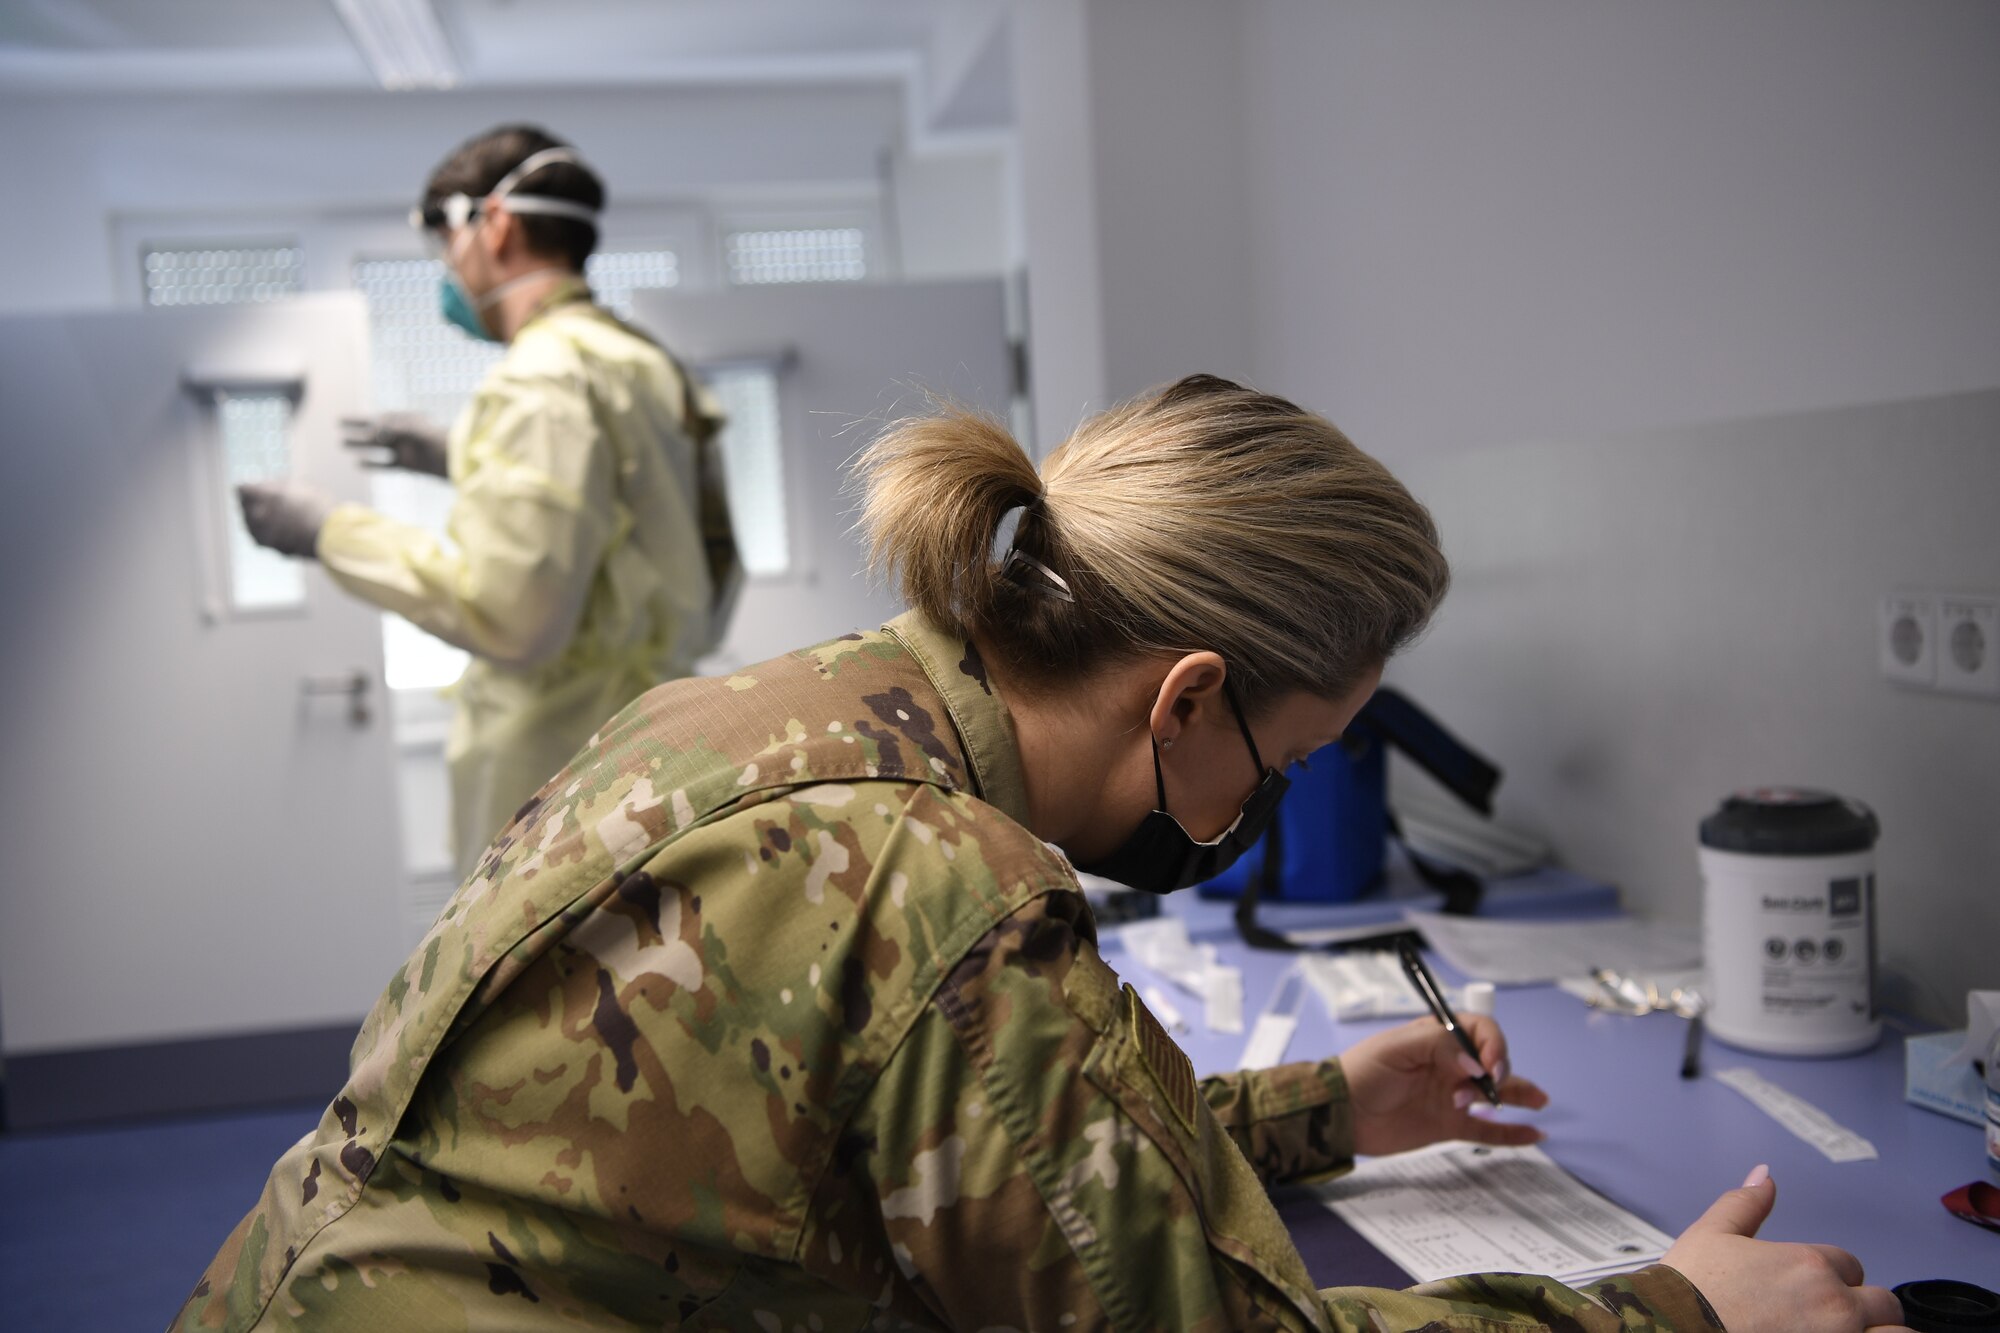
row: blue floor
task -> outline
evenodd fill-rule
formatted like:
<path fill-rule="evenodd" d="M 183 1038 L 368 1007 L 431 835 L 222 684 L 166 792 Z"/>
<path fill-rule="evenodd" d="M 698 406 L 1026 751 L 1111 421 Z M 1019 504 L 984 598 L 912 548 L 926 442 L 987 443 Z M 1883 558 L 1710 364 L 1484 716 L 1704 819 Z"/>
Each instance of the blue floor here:
<path fill-rule="evenodd" d="M 279 1155 L 317 1122 L 323 1106 L 316 1104 L 220 1116 L 190 1117 L 89 1129 L 0 1134 L 0 1330 L 160 1330 L 172 1318 L 224 1238 L 259 1196 L 267 1173 Z"/>

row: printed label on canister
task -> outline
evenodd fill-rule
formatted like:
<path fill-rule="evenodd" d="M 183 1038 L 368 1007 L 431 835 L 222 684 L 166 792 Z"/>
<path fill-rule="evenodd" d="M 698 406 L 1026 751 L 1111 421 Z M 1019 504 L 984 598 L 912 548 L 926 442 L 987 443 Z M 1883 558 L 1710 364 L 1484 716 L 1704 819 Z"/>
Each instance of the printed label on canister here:
<path fill-rule="evenodd" d="M 1872 874 L 1830 880 L 1821 891 L 1787 893 L 1764 891 L 1760 896 L 1762 979 L 1759 1001 L 1765 1014 L 1793 1015 L 1831 1012 L 1873 1018 L 1867 939 L 1874 880 Z"/>
<path fill-rule="evenodd" d="M 1707 887 L 1703 924 L 1712 1003 L 1707 1026 L 1719 1039 L 1745 1048 L 1783 1054 L 1826 1055 L 1865 1049 L 1879 1037 L 1873 990 L 1874 877 L 1869 854 L 1805 858 L 1745 856 L 1702 848 L 1702 864 Z"/>

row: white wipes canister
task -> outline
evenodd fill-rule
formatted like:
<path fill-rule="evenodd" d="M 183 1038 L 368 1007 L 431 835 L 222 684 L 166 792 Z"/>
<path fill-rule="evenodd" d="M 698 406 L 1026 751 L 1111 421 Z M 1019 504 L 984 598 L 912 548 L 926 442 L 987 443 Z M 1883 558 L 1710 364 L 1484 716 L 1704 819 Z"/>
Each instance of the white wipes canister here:
<path fill-rule="evenodd" d="M 1704 883 L 1703 936 L 1709 991 L 1708 1032 L 1725 1043 L 1754 1052 L 1795 1056 L 1842 1056 L 1872 1048 L 1882 1027 L 1875 1009 L 1874 852 L 1879 826 L 1868 807 L 1825 792 L 1794 788 L 1761 788 L 1733 794 L 1700 825 L 1700 859 Z"/>

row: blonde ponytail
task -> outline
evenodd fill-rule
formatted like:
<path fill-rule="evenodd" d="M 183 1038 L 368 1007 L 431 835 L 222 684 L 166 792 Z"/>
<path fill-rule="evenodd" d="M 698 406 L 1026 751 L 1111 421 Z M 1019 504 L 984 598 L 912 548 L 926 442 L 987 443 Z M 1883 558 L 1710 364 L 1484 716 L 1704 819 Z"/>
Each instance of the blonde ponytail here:
<path fill-rule="evenodd" d="M 997 421 L 954 408 L 896 423 L 861 455 L 858 466 L 865 492 L 860 521 L 874 564 L 897 579 L 905 601 L 932 621 L 978 638 L 1026 686 L 1053 685 L 1138 656 L 1212 649 L 1222 654 L 1252 707 L 1295 688 L 1337 698 L 1422 631 L 1448 587 L 1448 570 L 1430 515 L 1389 472 L 1324 419 L 1289 402 L 1212 376 L 1192 376 L 1087 420 L 1046 462 L 1043 476 Z M 992 543 L 1006 513 L 1021 510 L 1011 547 L 1026 560 L 996 561 Z"/>
<path fill-rule="evenodd" d="M 1041 481 L 1031 460 L 999 422 L 973 412 L 947 407 L 934 415 L 906 419 L 894 425 L 862 453 L 856 467 L 866 489 L 860 519 L 873 567 L 897 580 L 905 602 L 938 624 L 963 628 L 984 623 L 992 614 L 991 543 L 1004 515 L 1041 498 Z"/>

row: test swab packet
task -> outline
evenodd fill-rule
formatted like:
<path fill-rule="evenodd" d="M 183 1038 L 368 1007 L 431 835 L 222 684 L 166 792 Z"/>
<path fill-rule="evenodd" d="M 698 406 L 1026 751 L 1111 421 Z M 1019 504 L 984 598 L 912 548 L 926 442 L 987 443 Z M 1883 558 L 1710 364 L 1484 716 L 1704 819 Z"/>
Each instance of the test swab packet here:
<path fill-rule="evenodd" d="M 1296 965 L 1282 974 L 1274 989 L 1272 997 L 1258 1017 L 1238 1066 L 1246 1070 L 1269 1068 L 1284 1061 L 1287 1048 L 1298 1024 L 1298 1015 L 1308 986 Z"/>
<path fill-rule="evenodd" d="M 1337 954 L 1307 954 L 1299 959 L 1304 975 L 1335 1020 L 1421 1015 L 1429 1010 L 1392 953 L 1377 951 L 1362 951 Z M 1444 987 L 1447 1002 L 1459 1006 L 1463 993 Z"/>

